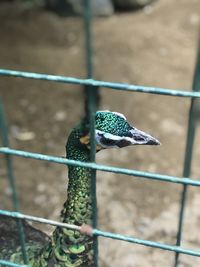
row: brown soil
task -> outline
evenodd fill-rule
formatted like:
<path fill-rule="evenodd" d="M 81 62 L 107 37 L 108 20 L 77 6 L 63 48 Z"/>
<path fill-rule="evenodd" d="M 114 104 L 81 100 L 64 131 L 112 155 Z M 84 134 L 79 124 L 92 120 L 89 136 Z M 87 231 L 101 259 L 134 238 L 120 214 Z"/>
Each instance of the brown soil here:
<path fill-rule="evenodd" d="M 95 57 L 95 77 L 102 80 L 187 90 L 191 89 L 196 51 L 199 19 L 199 0 L 159 0 L 153 5 L 137 12 L 118 13 L 108 18 L 96 18 L 93 25 Z M 0 5 L 0 60 L 2 68 L 81 77 L 85 77 L 83 26 L 80 18 L 62 18 L 48 12 L 5 4 Z M 80 119 L 83 114 L 83 91 L 78 86 L 64 85 L 49 82 L 0 77 L 0 90 L 9 123 L 11 148 L 13 148 L 59 156 L 64 156 L 66 139 L 71 129 Z M 189 99 L 117 91 L 101 88 L 102 108 L 121 112 L 138 127 L 155 135 L 162 143 L 162 147 L 132 147 L 118 151 L 114 150 L 105 151 L 98 154 L 97 163 L 180 176 L 182 175 L 189 103 Z M 170 244 L 175 243 L 181 186 L 179 185 L 136 178 L 108 173 L 98 172 L 99 229 L 106 230 Z M 65 166 L 21 158 L 13 158 L 22 211 L 26 213 L 58 220 L 61 207 L 66 197 L 67 170 Z M 173 253 L 127 243 L 100 238 L 100 267 L 148 267 L 173 266 Z M 183 247 L 199 249 L 200 244 L 199 229 L 200 215 L 199 211 L 200 197 L 196 188 L 190 188 L 185 222 Z M 1 209 L 11 208 L 10 200 L 10 190 L 6 181 L 5 167 L 1 164 L 0 172 L 2 177 L 0 181 Z M 192 177 L 200 177 L 199 160 L 200 154 L 198 136 L 195 146 Z M 180 266 L 195 267 L 200 265 L 200 259 L 182 255 Z"/>

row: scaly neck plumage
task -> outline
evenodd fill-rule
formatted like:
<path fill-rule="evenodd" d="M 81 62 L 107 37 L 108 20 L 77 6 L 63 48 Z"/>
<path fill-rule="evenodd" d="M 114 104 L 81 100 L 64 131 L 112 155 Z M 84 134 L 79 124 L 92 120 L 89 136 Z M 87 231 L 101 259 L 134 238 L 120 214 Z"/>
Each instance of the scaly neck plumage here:
<path fill-rule="evenodd" d="M 54 232 L 51 240 L 47 247 L 44 248 L 40 256 L 40 264 L 46 262 L 48 266 L 73 267 L 93 267 L 93 238 L 89 236 L 83 235 L 77 231 L 57 227 Z M 92 207 L 91 184 L 91 170 L 81 167 L 69 166 L 69 176 L 67 201 L 64 203 L 64 207 L 61 213 L 61 217 L 63 222 L 79 225 L 86 224 L 91 225 L 93 220 Z M 67 146 L 67 158 L 83 161 L 89 161 L 90 154 L 88 149 L 80 144 L 77 146 L 74 142 L 74 133 L 69 138 Z"/>

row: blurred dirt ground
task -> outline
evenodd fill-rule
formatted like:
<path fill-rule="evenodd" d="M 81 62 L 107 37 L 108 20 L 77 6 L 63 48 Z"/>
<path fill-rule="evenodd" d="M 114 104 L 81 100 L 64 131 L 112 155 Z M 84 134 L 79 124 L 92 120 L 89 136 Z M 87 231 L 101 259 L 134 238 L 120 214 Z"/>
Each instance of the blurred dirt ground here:
<path fill-rule="evenodd" d="M 95 77 L 102 80 L 187 90 L 191 89 L 200 16 L 199 0 L 159 0 L 155 4 L 136 12 L 117 13 L 110 18 L 96 18 L 93 24 L 95 56 Z M 41 10 L 4 4 L 0 4 L 0 67 L 4 68 L 79 77 L 85 77 L 83 26 L 80 18 L 61 18 L 52 13 Z M 11 146 L 13 148 L 59 156 L 65 156 L 65 143 L 70 130 L 80 119 L 83 114 L 83 92 L 80 87 L 41 81 L 27 80 L 16 78 L 0 77 L 0 95 L 4 104 L 9 124 Z M 162 147 L 132 147 L 125 149 L 104 151 L 98 154 L 97 163 L 180 176 L 182 175 L 189 103 L 189 99 L 118 91 L 101 88 L 102 102 L 101 108 L 121 112 L 138 127 L 153 134 L 162 142 Z M 102 229 L 169 244 L 175 244 L 175 239 L 181 186 L 177 185 L 108 173 L 98 172 L 99 229 Z M 20 158 L 14 158 L 14 164 L 21 204 L 21 210 L 26 213 L 53 219 L 59 219 L 59 213 L 66 196 L 67 168 L 60 165 Z M 173 266 L 173 253 L 126 243 L 100 238 L 100 267 L 148 267 Z M 198 188 L 190 188 L 185 223 L 183 247 L 199 249 L 200 245 L 199 229 L 200 223 L 200 197 Z M 4 165 L 1 160 L 0 169 L 0 205 L 2 209 L 11 208 L 10 198 L 10 189 L 7 184 Z M 199 131 L 195 145 L 192 177 L 200 177 L 199 158 Z M 198 257 L 181 256 L 181 267 L 195 267 L 200 265 Z M 49 233 L 49 227 L 38 226 Z"/>

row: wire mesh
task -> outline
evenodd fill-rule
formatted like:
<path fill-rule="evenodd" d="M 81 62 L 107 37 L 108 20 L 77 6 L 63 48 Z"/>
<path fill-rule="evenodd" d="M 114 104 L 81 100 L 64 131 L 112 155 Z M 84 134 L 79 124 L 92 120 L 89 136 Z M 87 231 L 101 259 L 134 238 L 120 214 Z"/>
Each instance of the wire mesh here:
<path fill-rule="evenodd" d="M 192 99 L 191 101 L 188 120 L 188 124 L 187 139 L 186 143 L 185 156 L 183 170 L 183 176 L 189 177 L 191 173 L 192 162 L 193 150 L 195 135 L 196 129 L 196 125 L 198 116 L 196 116 L 196 107 L 197 99 Z M 184 219 L 183 221 L 186 206 L 188 191 L 188 185 L 184 184 L 183 187 L 181 195 L 180 206 L 180 207 L 177 236 L 176 241 L 176 245 L 180 246 L 181 245 L 183 229 L 183 225 Z M 197 92 L 200 91 L 200 38 L 199 40 L 198 49 L 196 63 L 193 81 L 193 87 L 192 85 L 193 92 Z M 177 267 L 177 266 L 179 262 L 179 253 L 175 253 L 175 265 L 173 266 Z"/>
<path fill-rule="evenodd" d="M 32 79 L 48 81 L 56 82 L 61 83 L 72 84 L 97 87 L 119 90 L 134 92 L 146 93 L 151 94 L 165 95 L 177 97 L 186 97 L 199 98 L 200 96 L 200 92 L 194 92 L 190 91 L 169 89 L 165 88 L 153 87 L 144 86 L 129 84 L 112 82 L 102 81 L 94 79 L 83 79 L 71 77 L 55 75 L 46 74 L 29 72 L 23 71 L 19 71 L 7 69 L 0 69 L 0 76 L 4 76 L 19 77 L 28 79 Z"/>
<path fill-rule="evenodd" d="M 114 83 L 92 79 L 94 70 L 92 62 L 93 60 L 91 32 L 91 12 L 89 0 L 83 0 L 84 6 L 85 35 L 86 39 L 85 48 L 86 46 L 86 59 L 87 79 L 82 79 L 71 77 L 19 71 L 4 69 L 0 69 L 0 76 L 19 77 L 29 79 L 45 80 L 45 81 L 83 85 L 88 91 L 88 104 L 90 127 L 90 133 L 93 138 L 92 145 L 91 162 L 89 163 L 65 159 L 48 155 L 33 153 L 26 151 L 16 150 L 9 148 L 5 121 L 2 111 L 0 121 L 3 147 L 0 148 L 0 153 L 4 154 L 7 160 L 8 174 L 8 178 L 11 177 L 11 186 L 13 190 L 13 194 L 14 212 L 0 210 L 0 215 L 17 218 L 18 224 L 19 235 L 21 239 L 21 243 L 25 265 L 28 261 L 24 248 L 25 244 L 21 220 L 29 220 L 77 230 L 81 230 L 79 226 L 67 224 L 23 214 L 19 212 L 18 200 L 15 187 L 15 179 L 12 170 L 13 170 L 11 157 L 16 156 L 57 163 L 89 168 L 93 170 L 93 187 L 92 185 L 94 203 L 93 208 L 96 217 L 96 213 L 97 209 L 96 204 L 96 170 L 108 172 L 112 172 L 126 175 L 148 179 L 157 180 L 164 182 L 176 183 L 182 185 L 183 189 L 180 202 L 180 210 L 177 234 L 177 241 L 175 246 L 132 237 L 103 231 L 97 229 L 97 222 L 95 218 L 93 225 L 92 234 L 96 237 L 100 236 L 128 242 L 174 252 L 175 254 L 175 267 L 179 264 L 179 254 L 183 254 L 200 257 L 200 251 L 183 248 L 181 245 L 182 234 L 183 230 L 184 214 L 188 186 L 200 186 L 200 180 L 188 178 L 190 174 L 192 159 L 193 146 L 195 134 L 195 122 L 193 119 L 194 112 L 193 105 L 196 98 L 200 98 L 199 85 L 199 78 L 200 58 L 198 53 L 196 69 L 194 76 L 193 91 L 176 90 L 120 83 Z M 97 87 L 103 87 L 110 89 L 153 94 L 166 95 L 176 97 L 191 97 L 191 106 L 189 114 L 188 132 L 183 177 L 179 177 L 147 172 L 143 172 L 134 170 L 96 164 L 95 159 L 94 123 L 94 113 L 96 109 L 96 91 Z M 0 266 L 14 266 L 12 267 L 28 266 L 6 261 L 0 259 Z M 95 248 L 95 266 L 97 266 L 98 252 L 98 246 L 96 241 Z"/>
<path fill-rule="evenodd" d="M 11 262 L 10 261 L 0 260 L 0 266 L 4 266 L 19 267 L 30 267 L 28 265 L 24 265 L 18 264 Z"/>
<path fill-rule="evenodd" d="M 85 40 L 85 47 L 86 62 L 87 78 L 91 80 L 94 74 L 93 59 L 93 57 L 92 36 L 91 27 L 92 13 L 90 0 L 85 0 L 83 1 L 84 11 L 84 18 Z M 95 130 L 95 114 L 97 107 L 97 102 L 96 104 L 97 96 L 97 92 L 96 88 L 90 85 L 87 85 L 85 89 L 86 89 L 87 101 L 87 105 L 86 110 L 88 110 L 89 111 L 85 114 L 90 118 L 88 118 L 90 123 L 90 135 L 91 141 L 90 160 L 91 162 L 95 162 L 96 153 Z M 93 223 L 93 227 L 96 228 L 97 226 L 97 207 L 96 184 L 96 170 L 94 169 L 91 174 L 92 180 L 91 190 L 92 198 L 92 203 Z M 94 267 L 98 267 L 98 240 L 96 236 L 94 239 Z"/>
<path fill-rule="evenodd" d="M 30 158 L 38 160 L 47 161 L 49 162 L 61 164 L 74 166 L 78 166 L 86 168 L 95 169 L 101 171 L 108 172 L 112 172 L 118 174 L 124 174 L 124 175 L 155 180 L 165 182 L 177 183 L 178 184 L 195 186 L 199 187 L 200 185 L 200 181 L 196 179 L 197 178 L 192 179 L 185 177 L 179 177 L 162 174 L 140 171 L 132 169 L 122 168 L 117 167 L 109 166 L 93 163 L 89 163 L 73 160 L 58 157 L 42 154 L 30 152 L 8 148 L 1 147 L 0 149 L 0 153 L 13 155 L 26 158 Z"/>
<path fill-rule="evenodd" d="M 119 240 L 135 244 L 151 247 L 170 251 L 184 254 L 192 256 L 196 256 L 200 257 L 200 251 L 190 250 L 192 249 L 186 249 L 179 246 L 175 246 L 164 244 L 157 242 L 146 240 L 141 239 L 114 233 L 103 231 L 96 229 L 92 229 L 90 233 L 94 236 L 100 236 L 117 240 Z M 23 214 L 18 212 L 10 212 L 6 210 L 0 210 L 0 215 L 2 215 L 20 219 L 23 219 L 40 223 L 48 224 L 65 228 L 81 231 L 82 227 L 76 225 L 72 225 L 42 218 Z"/>
<path fill-rule="evenodd" d="M 5 147 L 0 148 L 0 153 L 34 159 L 39 160 L 52 162 L 60 164 L 79 166 L 101 171 L 112 172 L 137 177 L 162 181 L 167 182 L 176 183 L 188 186 L 188 185 L 195 186 L 200 186 L 200 181 L 197 179 L 192 179 L 185 177 L 178 177 L 160 174 L 157 173 L 143 172 L 135 170 L 120 168 L 110 166 L 100 165 L 93 162 L 89 163 L 66 159 L 58 157 L 55 157 L 48 155 L 41 154 L 18 150 L 13 149 Z M 117 234 L 106 232 L 101 231 L 97 229 L 93 229 L 93 234 L 96 236 L 101 236 L 129 242 L 161 249 L 172 251 L 177 253 L 177 254 L 181 253 L 196 256 L 200 256 L 200 251 L 191 250 L 185 249 L 179 246 L 172 246 L 151 241 L 147 240 L 144 240 Z M 9 213 L 5 211 L 0 211 L 0 214 L 3 215 L 26 219 L 29 220 L 30 218 L 29 216 L 21 215 L 19 217 L 19 213 Z M 186 92 L 182 91 L 178 91 L 180 97 L 185 96 Z M 195 92 L 191 92 L 191 97 L 197 97 Z M 47 223 L 50 223 L 50 220 L 46 220 Z M 5 71 L 9 74 L 9 69 Z M 172 96 L 175 94 L 169 94 Z M 169 88 L 165 90 L 170 90 Z M 17 73 L 20 75 L 20 72 Z M 65 78 L 68 79 L 68 77 Z"/>
<path fill-rule="evenodd" d="M 14 211 L 18 212 L 20 208 L 19 205 L 18 195 L 17 193 L 15 181 L 15 178 L 13 170 L 13 165 L 11 156 L 9 154 L 5 154 L 5 158 L 7 171 L 7 175 L 10 186 L 10 187 L 12 190 L 12 202 Z M 8 131 L 7 132 L 6 118 L 4 112 L 3 106 L 0 102 L 0 131 L 1 135 L 2 143 L 4 146 L 9 146 Z M 16 225 L 19 233 L 19 237 L 22 250 L 23 259 L 25 264 L 29 263 L 28 262 L 28 260 L 25 248 L 25 236 L 22 222 L 20 221 L 22 220 L 17 219 L 16 221 Z"/>

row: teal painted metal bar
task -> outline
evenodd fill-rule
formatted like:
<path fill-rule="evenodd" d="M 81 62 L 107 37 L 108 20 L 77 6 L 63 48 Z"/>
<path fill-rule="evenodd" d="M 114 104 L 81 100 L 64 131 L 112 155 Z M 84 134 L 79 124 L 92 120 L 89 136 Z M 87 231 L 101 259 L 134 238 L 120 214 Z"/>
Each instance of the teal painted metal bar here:
<path fill-rule="evenodd" d="M 66 223 L 59 222 L 52 220 L 47 219 L 34 216 L 27 215 L 19 212 L 14 212 L 6 210 L 1 210 L 0 208 L 0 215 L 6 216 L 9 217 L 16 218 L 22 220 L 27 220 L 40 223 L 47 224 L 60 227 L 67 228 L 73 230 L 81 231 L 81 227 L 77 225 L 74 225 Z"/>
<path fill-rule="evenodd" d="M 89 0 L 81 0 L 83 1 L 84 15 L 84 20 L 85 38 L 85 54 L 86 62 L 87 78 L 90 79 L 92 78 L 94 74 L 93 58 L 93 54 L 92 37 L 92 16 L 91 5 L 91 1 Z"/>
<path fill-rule="evenodd" d="M 28 265 L 22 265 L 11 262 L 10 261 L 0 260 L 0 266 L 5 266 L 9 267 L 7 266 L 12 267 L 31 267 Z"/>
<path fill-rule="evenodd" d="M 13 164 L 11 155 L 7 154 L 5 154 L 5 158 L 7 171 L 7 175 L 11 190 L 12 190 L 12 200 L 13 208 L 15 211 L 19 211 L 19 202 L 18 195 L 16 189 L 15 178 L 13 170 Z M 8 146 L 9 146 L 8 130 L 7 129 L 6 119 L 4 111 L 3 105 L 0 100 L 0 134 L 2 141 L 3 145 Z M 22 220 L 16 220 L 16 225 L 18 230 L 20 245 L 21 245 L 22 253 L 24 264 L 28 264 L 28 258 L 26 253 L 25 244 L 25 235 L 23 225 L 21 221 Z"/>
<path fill-rule="evenodd" d="M 119 240 L 146 246 L 152 247 L 160 249 L 165 250 L 182 253 L 187 255 L 200 257 L 200 251 L 189 249 L 182 248 L 178 246 L 169 245 L 153 241 L 136 238 L 129 236 L 118 234 L 113 233 L 111 232 L 103 231 L 96 229 L 92 229 L 92 234 L 96 236 L 100 236 L 117 240 Z M 38 217 L 28 215 L 16 212 L 10 212 L 6 210 L 0 210 L 0 215 L 7 216 L 14 218 L 19 218 L 24 220 L 28 220 L 40 223 L 43 223 L 58 226 L 71 229 L 75 229 L 79 231 L 81 231 L 81 226 L 74 225 L 63 223 Z"/>
<path fill-rule="evenodd" d="M 8 148 L 9 144 L 8 135 L 7 126 L 4 110 L 4 109 L 1 99 L 0 102 L 0 136 L 3 146 L 7 146 Z"/>
<path fill-rule="evenodd" d="M 140 171 L 129 169 L 115 167 L 97 164 L 95 163 L 88 163 L 80 161 L 71 160 L 64 158 L 46 155 L 37 153 L 29 152 L 2 147 L 1 149 L 0 147 L 0 153 L 4 154 L 8 154 L 22 157 L 27 158 L 33 158 L 31 159 L 46 161 L 61 164 L 84 167 L 94 169 L 101 171 L 110 172 L 132 176 L 143 178 L 150 179 L 158 181 L 175 183 L 180 184 L 185 184 L 193 186 L 200 186 L 200 180 L 195 179 L 197 178 L 192 179 L 183 177 L 179 177 L 154 173 Z"/>
<path fill-rule="evenodd" d="M 92 35 L 92 19 L 91 0 L 83 0 L 84 14 L 85 43 L 86 66 L 87 74 L 87 79 L 92 79 L 94 73 L 93 58 Z M 96 88 L 91 85 L 87 85 L 85 89 L 88 98 L 87 101 L 88 106 L 84 109 L 89 111 L 89 114 L 86 114 L 86 116 L 89 115 L 90 129 L 90 143 L 91 147 L 90 154 L 90 161 L 95 163 L 96 153 L 95 128 L 95 118 L 97 93 Z M 91 173 L 92 179 L 91 190 L 92 198 L 93 228 L 97 227 L 97 205 L 96 182 L 96 169 L 92 169 Z M 98 267 L 98 239 L 96 235 L 94 238 L 94 267 Z"/>
<path fill-rule="evenodd" d="M 185 177 L 189 177 L 191 172 L 191 168 L 192 160 L 193 149 L 195 133 L 195 129 L 194 122 L 192 116 L 192 111 L 190 111 L 188 126 L 187 141 L 185 154 L 184 167 L 183 174 Z M 181 195 L 180 204 L 179 218 L 178 223 L 178 227 L 176 241 L 176 245 L 179 246 L 181 245 L 182 237 L 183 233 L 183 229 L 184 217 L 187 199 L 188 191 L 188 186 L 190 185 L 184 184 L 183 187 Z M 175 262 L 174 266 L 177 267 L 179 263 L 179 254 L 178 251 L 175 255 Z M 191 109 L 192 109 L 193 104 L 192 106 L 191 104 Z"/>
<path fill-rule="evenodd" d="M 199 119 L 197 115 L 195 114 L 197 111 L 195 106 L 200 105 L 200 103 L 194 103 L 198 100 L 196 99 L 191 99 L 188 122 L 187 138 L 186 143 L 185 156 L 184 163 L 183 176 L 188 177 L 190 177 L 191 173 L 192 163 L 193 150 L 195 138 L 197 119 Z M 186 207 L 188 191 L 188 185 L 185 184 L 183 187 L 181 196 L 180 207 L 179 218 L 177 236 L 176 245 L 179 246 L 181 245 L 183 230 L 184 216 Z M 193 92 L 199 92 L 200 90 L 200 38 L 199 36 L 198 48 L 196 62 L 195 70 L 193 79 L 193 83 L 192 88 Z M 175 262 L 174 267 L 177 267 L 179 263 L 179 253 L 175 253 Z"/>
<path fill-rule="evenodd" d="M 178 246 L 176 246 L 168 245 L 152 241 L 135 238 L 113 233 L 101 231 L 96 229 L 94 229 L 93 232 L 93 234 L 97 234 L 99 236 L 105 237 L 118 240 L 124 241 L 137 244 L 140 245 L 156 248 L 169 251 L 176 252 L 192 256 L 195 256 L 200 257 L 200 251 L 193 250 L 189 249 L 185 249 Z"/>
<path fill-rule="evenodd" d="M 137 92 L 153 94 L 165 95 L 177 97 L 200 97 L 200 92 L 195 92 L 185 91 L 181 90 L 167 89 L 156 87 L 151 87 L 135 85 L 128 84 L 122 83 L 108 82 L 91 79 L 80 79 L 71 77 L 54 75 L 45 74 L 29 72 L 19 71 L 4 69 L 0 69 L 0 75 L 3 76 L 17 77 L 31 79 L 42 80 L 62 83 L 73 84 L 97 87 L 103 87 L 111 89 L 128 91 L 133 92 Z"/>

